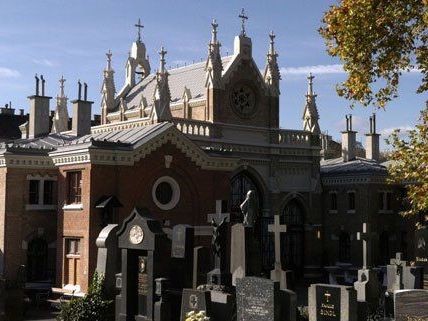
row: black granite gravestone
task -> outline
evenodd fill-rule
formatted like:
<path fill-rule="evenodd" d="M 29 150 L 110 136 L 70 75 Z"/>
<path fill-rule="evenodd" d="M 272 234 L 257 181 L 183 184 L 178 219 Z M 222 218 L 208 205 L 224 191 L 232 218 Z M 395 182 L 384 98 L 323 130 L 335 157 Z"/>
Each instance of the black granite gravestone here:
<path fill-rule="evenodd" d="M 394 292 L 394 299 L 395 321 L 428 321 L 428 290 L 400 290 Z"/>
<path fill-rule="evenodd" d="M 317 303 L 316 308 L 317 320 L 319 321 L 336 320 L 341 321 L 341 309 L 340 311 L 341 303 L 341 293 L 340 288 L 336 288 L 328 287 L 328 288 L 320 286 L 316 288 L 316 297 Z"/>
<path fill-rule="evenodd" d="M 170 255 L 171 243 L 162 229 L 160 223 L 152 218 L 149 214 L 147 210 L 134 209 L 129 217 L 125 219 L 118 233 L 118 244 L 121 251 L 121 273 L 116 280 L 120 286 L 120 295 L 116 297 L 116 321 L 126 321 L 131 320 L 140 321 L 153 320 L 154 316 L 155 290 L 155 279 L 164 277 L 169 275 L 169 270 L 171 265 Z"/>
<path fill-rule="evenodd" d="M 207 279 L 207 274 L 210 269 L 210 252 L 207 247 L 200 246 L 194 248 L 193 255 L 193 289 L 196 289 L 200 285 L 205 284 Z"/>
<path fill-rule="evenodd" d="M 415 231 L 415 260 L 417 265 L 423 267 L 425 273 L 428 273 L 428 226 L 423 226 Z"/>
<path fill-rule="evenodd" d="M 237 321 L 257 321 L 261 320 L 266 321 L 289 321 L 296 320 L 296 294 L 292 291 L 280 289 L 280 283 L 267 279 L 255 277 L 245 277 L 237 280 L 236 293 L 237 315 Z"/>
<path fill-rule="evenodd" d="M 174 275 L 179 276 L 171 280 L 171 285 L 175 288 L 179 289 L 192 287 L 193 283 L 193 260 L 194 238 L 194 231 L 193 227 L 186 225 L 177 225 L 173 227 L 172 234 L 172 246 L 171 251 L 172 263 L 174 266 Z"/>
<path fill-rule="evenodd" d="M 205 311 L 207 316 L 210 317 L 211 315 L 211 297 L 209 291 L 203 291 L 191 289 L 183 289 L 182 297 L 181 312 L 181 321 L 186 321 L 186 316 L 189 312 L 193 312 L 197 313 L 201 311 Z"/>

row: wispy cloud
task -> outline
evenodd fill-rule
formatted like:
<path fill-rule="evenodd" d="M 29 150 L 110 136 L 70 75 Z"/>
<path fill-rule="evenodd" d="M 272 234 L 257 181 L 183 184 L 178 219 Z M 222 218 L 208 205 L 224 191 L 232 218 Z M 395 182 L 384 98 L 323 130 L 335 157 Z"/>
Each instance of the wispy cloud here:
<path fill-rule="evenodd" d="M 58 65 L 57 63 L 51 60 L 45 59 L 32 59 L 32 61 L 36 64 L 49 67 L 54 67 Z"/>
<path fill-rule="evenodd" d="M 382 130 L 381 131 L 382 136 L 386 137 L 390 135 L 395 131 L 393 130 L 399 129 L 400 131 L 400 135 L 407 135 L 407 132 L 415 128 L 409 125 L 404 125 L 402 126 L 386 128 Z"/>
<path fill-rule="evenodd" d="M 281 68 L 280 71 L 282 75 L 306 75 L 310 73 L 317 74 L 338 74 L 345 73 L 344 68 L 343 70 L 343 65 L 339 64 L 333 64 L 329 65 L 317 65 L 309 66 L 293 67 Z"/>
<path fill-rule="evenodd" d="M 20 72 L 16 70 L 8 68 L 0 67 L 0 78 L 17 78 L 21 76 Z"/>

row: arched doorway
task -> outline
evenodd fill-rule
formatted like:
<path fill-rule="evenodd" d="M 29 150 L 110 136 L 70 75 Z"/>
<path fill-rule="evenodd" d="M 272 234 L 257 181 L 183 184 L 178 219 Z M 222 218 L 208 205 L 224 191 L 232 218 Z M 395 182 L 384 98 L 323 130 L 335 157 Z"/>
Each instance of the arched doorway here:
<path fill-rule="evenodd" d="M 48 244 L 44 239 L 40 238 L 35 238 L 29 242 L 28 246 L 27 255 L 27 281 L 38 281 L 45 280 L 48 275 Z"/>
<path fill-rule="evenodd" d="M 342 231 L 339 236 L 339 261 L 342 263 L 349 263 L 351 258 L 351 242 L 349 233 L 345 232 Z"/>
<path fill-rule="evenodd" d="M 284 233 L 281 237 L 282 241 L 281 252 L 282 264 L 285 268 L 294 270 L 297 275 L 303 272 L 304 260 L 304 219 L 305 217 L 304 210 L 298 200 L 294 199 L 286 204 L 282 213 L 281 220 L 281 224 L 287 224 L 287 233 Z"/>

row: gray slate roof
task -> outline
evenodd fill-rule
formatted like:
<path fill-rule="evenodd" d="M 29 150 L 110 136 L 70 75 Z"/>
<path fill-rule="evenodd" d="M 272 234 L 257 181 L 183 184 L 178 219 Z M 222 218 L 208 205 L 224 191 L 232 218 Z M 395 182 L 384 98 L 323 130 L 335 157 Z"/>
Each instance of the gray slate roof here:
<path fill-rule="evenodd" d="M 343 160 L 340 156 L 339 158 L 325 160 L 321 161 L 321 174 L 324 176 L 333 176 L 337 174 L 376 174 L 387 175 L 387 168 L 382 164 L 376 161 L 368 159 L 357 157 L 353 160 L 347 162 L 343 162 Z"/>
<path fill-rule="evenodd" d="M 192 99 L 200 99 L 205 97 L 206 89 L 205 87 L 206 73 L 205 69 L 206 61 L 193 64 L 187 66 L 168 70 L 169 75 L 168 79 L 172 103 L 177 102 L 181 100 L 184 92 L 184 88 L 187 87 L 190 91 Z M 127 109 L 130 110 L 139 107 L 142 97 L 146 99 L 149 106 L 152 104 L 156 83 L 156 74 L 152 73 L 137 84 L 128 92 L 124 98 L 127 105 Z M 225 69 L 228 64 L 234 56 L 222 57 L 223 68 Z"/>

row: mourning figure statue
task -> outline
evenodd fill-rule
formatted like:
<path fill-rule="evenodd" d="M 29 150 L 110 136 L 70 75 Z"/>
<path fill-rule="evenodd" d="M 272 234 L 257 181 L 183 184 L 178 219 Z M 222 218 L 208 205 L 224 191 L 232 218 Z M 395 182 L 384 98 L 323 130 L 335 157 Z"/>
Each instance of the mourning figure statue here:
<path fill-rule="evenodd" d="M 256 221 L 257 217 L 257 201 L 255 197 L 255 193 L 253 190 L 249 190 L 247 193 L 246 199 L 244 201 L 240 206 L 242 213 L 244 217 L 243 224 L 246 226 L 253 227 Z"/>
<path fill-rule="evenodd" d="M 225 233 L 227 230 L 227 226 L 226 222 L 227 218 L 224 218 L 218 225 L 214 218 L 211 222 L 212 228 L 213 226 L 212 248 L 215 257 L 220 258 L 224 250 L 226 237 Z"/>

